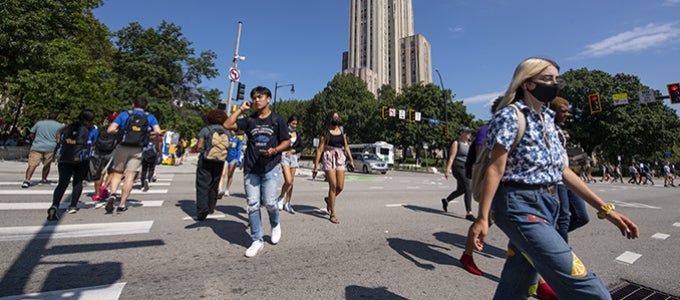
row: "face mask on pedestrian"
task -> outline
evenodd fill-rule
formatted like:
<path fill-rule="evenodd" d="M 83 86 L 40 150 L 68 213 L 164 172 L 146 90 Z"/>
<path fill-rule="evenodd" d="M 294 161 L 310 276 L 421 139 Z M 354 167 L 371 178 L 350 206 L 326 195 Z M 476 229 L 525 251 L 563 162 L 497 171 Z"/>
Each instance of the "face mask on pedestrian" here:
<path fill-rule="evenodd" d="M 296 131 L 296 127 L 294 127 L 290 125 L 288 127 L 288 131 L 290 132 L 294 132 Z"/>
<path fill-rule="evenodd" d="M 338 126 L 342 124 L 342 122 L 339 118 L 337 119 L 331 119 L 330 124 L 334 126 Z"/>
<path fill-rule="evenodd" d="M 558 85 L 551 85 L 538 82 L 532 82 L 536 85 L 534 89 L 529 91 L 536 99 L 544 103 L 547 103 L 551 101 L 556 97 L 559 90 Z"/>

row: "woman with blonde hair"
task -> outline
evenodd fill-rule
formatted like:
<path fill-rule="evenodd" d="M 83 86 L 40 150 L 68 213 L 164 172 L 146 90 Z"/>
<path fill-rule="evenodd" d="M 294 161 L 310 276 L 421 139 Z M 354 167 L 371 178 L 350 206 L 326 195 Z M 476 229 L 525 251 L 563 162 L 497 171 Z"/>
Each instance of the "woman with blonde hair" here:
<path fill-rule="evenodd" d="M 354 165 L 346 135 L 341 126 L 341 121 L 338 112 L 330 112 L 327 118 L 327 129 L 324 135 L 321 136 L 318 148 L 316 153 L 313 170 L 313 176 L 315 177 L 317 172 L 319 163 L 323 154 L 323 169 L 328 182 L 329 187 L 328 196 L 324 198 L 329 216 L 329 221 L 335 224 L 340 224 L 335 213 L 335 203 L 338 196 L 344 188 L 344 177 L 346 160 L 349 160 L 349 164 L 353 169 Z"/>
<path fill-rule="evenodd" d="M 543 58 L 528 58 L 519 64 L 515 71 L 511 82 L 489 125 L 485 146 L 490 150 L 490 160 L 487 169 L 477 219 L 469 229 L 477 250 L 482 250 L 492 212 L 494 222 L 509 238 L 507 258 L 493 299 L 526 299 L 536 285 L 539 272 L 561 299 L 609 299 L 611 296 L 599 278 L 589 271 L 558 232 L 555 225 L 559 210 L 556 183 L 561 181 L 598 211 L 598 218 L 612 222 L 626 238 L 633 239 L 639 237 L 639 229 L 628 217 L 616 211 L 613 204 L 606 203 L 598 196 L 569 169 L 564 167 L 563 154 L 554 122 L 555 113 L 547 108 L 547 103 L 556 97 L 562 82 L 559 76 L 559 66 L 553 61 Z M 511 103 L 523 110 L 526 120 L 526 129 L 517 146 L 511 148 L 518 131 L 518 117 Z"/>

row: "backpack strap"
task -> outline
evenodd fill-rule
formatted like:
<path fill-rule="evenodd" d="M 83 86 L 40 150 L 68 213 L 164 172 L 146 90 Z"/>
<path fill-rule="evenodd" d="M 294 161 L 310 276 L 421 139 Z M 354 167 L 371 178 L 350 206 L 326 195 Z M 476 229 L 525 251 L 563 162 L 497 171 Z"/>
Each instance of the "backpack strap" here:
<path fill-rule="evenodd" d="M 512 145 L 511 148 L 508 153 L 512 152 L 516 147 L 519 143 L 521 139 L 525 132 L 526 126 L 526 117 L 522 110 L 513 103 L 513 104 L 508 105 L 514 109 L 518 117 L 518 132 Z"/>

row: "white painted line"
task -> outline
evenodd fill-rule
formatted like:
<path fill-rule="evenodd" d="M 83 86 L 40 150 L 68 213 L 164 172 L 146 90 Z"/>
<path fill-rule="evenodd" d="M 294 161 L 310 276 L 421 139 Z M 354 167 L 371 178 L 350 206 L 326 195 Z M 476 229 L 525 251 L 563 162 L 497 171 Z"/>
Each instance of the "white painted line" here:
<path fill-rule="evenodd" d="M 372 186 L 368 188 L 371 189 L 377 189 L 381 190 L 385 188 L 384 186 Z"/>
<path fill-rule="evenodd" d="M 11 227 L 4 227 L 0 228 L 0 241 L 15 241 L 35 239 L 48 239 L 85 237 L 91 237 L 148 233 L 154 221 L 140 221 L 138 222 L 95 223 L 84 224 L 62 225 L 31 226 Z"/>
<path fill-rule="evenodd" d="M 617 257 L 616 259 L 619 263 L 620 262 L 627 264 L 632 264 L 643 255 L 632 252 L 627 251 Z"/>
<path fill-rule="evenodd" d="M 659 233 L 655 233 L 655 234 L 651 236 L 651 238 L 663 240 L 665 240 L 671 236 L 669 234 Z"/>
<path fill-rule="evenodd" d="M 410 190 L 413 189 L 419 189 L 422 187 L 416 186 L 409 186 L 406 188 Z"/>
<path fill-rule="evenodd" d="M 18 189 L 14 190 L 0 190 L 0 195 L 52 195 L 54 190 L 50 190 L 44 189 L 45 190 L 30 189 Z M 133 189 L 131 194 L 167 194 L 169 190 L 165 189 L 151 189 L 148 191 L 144 192 L 138 189 Z M 82 194 L 94 193 L 94 190 L 91 190 L 83 190 Z M 65 192 L 65 195 L 70 195 L 71 193 L 70 189 Z"/>
<path fill-rule="evenodd" d="M 118 300 L 126 283 L 125 282 L 108 285 L 104 285 L 80 288 L 54 291 L 39 293 L 34 293 L 0 298 L 0 300 L 40 299 L 74 299 L 76 298 L 80 300 Z"/>
<path fill-rule="evenodd" d="M 680 222 L 677 222 L 672 225 L 672 226 L 676 227 L 680 227 Z"/>
<path fill-rule="evenodd" d="M 400 204 L 387 204 L 384 206 L 389 207 L 402 207 L 406 205 L 407 205 L 409 204 L 402 203 Z"/>
<path fill-rule="evenodd" d="M 0 210 L 27 210 L 46 209 L 50 207 L 51 202 L 26 202 L 24 203 L 0 203 Z M 163 205 L 164 200 L 156 200 L 134 201 L 128 200 L 126 203 L 127 206 L 134 207 L 159 207 Z M 77 206 L 79 208 L 84 208 L 86 209 L 95 207 L 95 202 L 79 202 Z M 69 207 L 71 201 L 61 201 L 59 208 L 61 209 L 65 209 Z"/>
<path fill-rule="evenodd" d="M 224 214 L 210 214 L 205 218 L 208 219 L 220 219 L 225 218 L 228 216 Z M 194 217 L 190 216 L 186 216 L 188 217 L 184 217 L 183 220 L 194 220 Z"/>
<path fill-rule="evenodd" d="M 171 182 L 157 182 L 151 183 L 150 181 L 149 186 L 151 188 L 153 188 L 155 186 L 169 186 L 173 183 Z M 138 187 L 142 185 L 140 184 L 136 184 L 134 185 Z"/>

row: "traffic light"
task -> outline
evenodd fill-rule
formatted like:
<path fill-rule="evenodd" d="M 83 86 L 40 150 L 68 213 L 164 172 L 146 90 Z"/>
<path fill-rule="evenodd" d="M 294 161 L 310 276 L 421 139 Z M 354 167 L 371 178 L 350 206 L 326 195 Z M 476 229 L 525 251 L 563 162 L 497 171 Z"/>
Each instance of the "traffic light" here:
<path fill-rule="evenodd" d="M 408 121 L 411 123 L 414 123 L 415 121 L 415 109 L 409 109 Z"/>
<path fill-rule="evenodd" d="M 237 93 L 236 100 L 242 100 L 244 99 L 245 89 L 246 86 L 240 82 L 238 82 Z"/>
<path fill-rule="evenodd" d="M 381 115 L 383 120 L 386 120 L 387 119 L 387 115 L 386 112 L 388 107 L 386 106 L 382 106 L 382 113 Z"/>
<path fill-rule="evenodd" d="M 233 113 L 237 110 L 237 105 L 232 105 L 231 108 L 230 112 Z"/>
<path fill-rule="evenodd" d="M 671 104 L 679 104 L 680 102 L 680 83 L 675 83 L 673 84 L 668 84 L 667 86 L 669 94 L 669 99 Z"/>
<path fill-rule="evenodd" d="M 590 109 L 591 113 L 601 112 L 602 110 L 601 102 L 599 94 L 592 94 L 588 96 L 589 100 Z"/>

